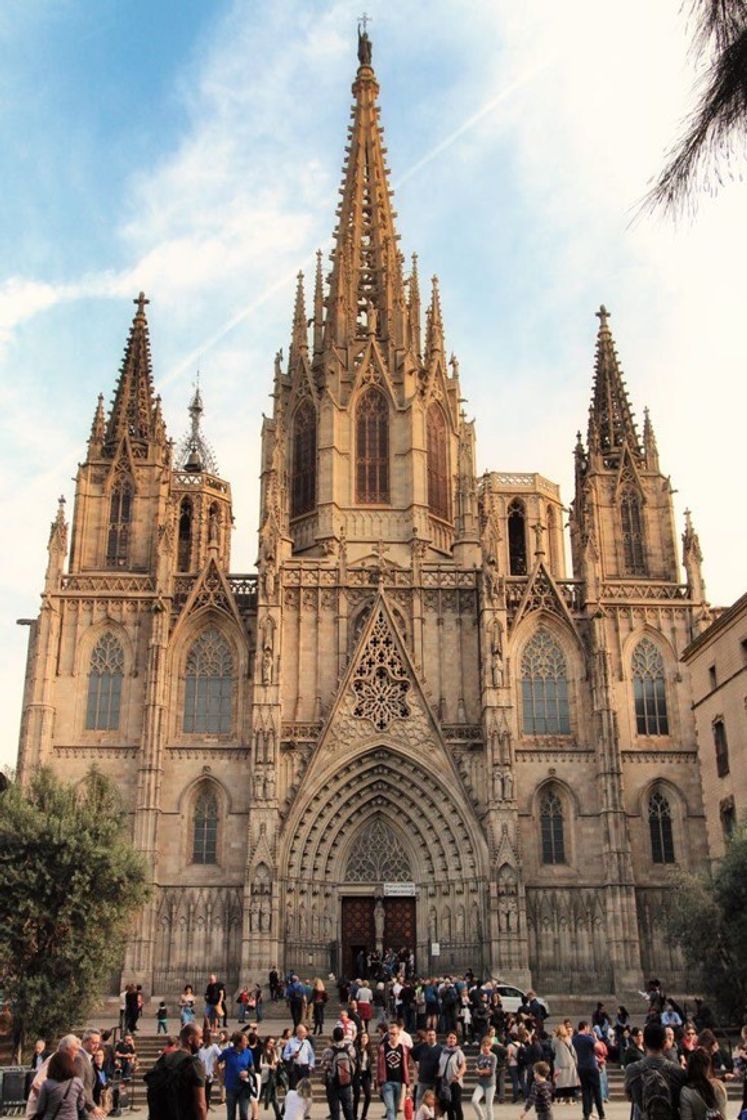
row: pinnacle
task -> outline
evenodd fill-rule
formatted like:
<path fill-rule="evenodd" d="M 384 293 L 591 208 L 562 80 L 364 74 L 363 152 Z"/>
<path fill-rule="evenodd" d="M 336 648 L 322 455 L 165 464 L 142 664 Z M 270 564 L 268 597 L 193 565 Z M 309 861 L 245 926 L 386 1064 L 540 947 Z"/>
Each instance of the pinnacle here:
<path fill-rule="evenodd" d="M 600 321 L 597 338 L 593 393 L 589 421 L 589 445 L 598 443 L 605 465 L 609 467 L 617 466 L 626 445 L 632 454 L 640 458 L 642 453 L 633 415 L 609 324 L 609 313 L 603 303 L 596 314 Z"/>
<path fill-rule="evenodd" d="M 145 307 L 149 302 L 142 291 L 134 302 L 137 308 L 130 330 L 105 434 L 105 453 L 112 456 L 123 437 L 127 435 L 133 444 L 142 446 L 160 440 L 156 430 L 149 333 Z"/>

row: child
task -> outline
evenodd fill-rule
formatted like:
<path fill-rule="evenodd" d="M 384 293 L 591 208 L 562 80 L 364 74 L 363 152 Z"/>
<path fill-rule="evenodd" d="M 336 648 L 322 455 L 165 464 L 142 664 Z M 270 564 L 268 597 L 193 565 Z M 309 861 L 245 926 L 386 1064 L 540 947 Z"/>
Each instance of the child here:
<path fill-rule="evenodd" d="M 435 1108 L 436 1100 L 434 1090 L 426 1090 L 423 1094 L 420 1104 L 415 1114 L 415 1120 L 434 1120 L 435 1114 Z"/>
<path fill-rule="evenodd" d="M 157 1034 L 163 1033 L 168 1034 L 168 1010 L 164 1001 L 160 1001 L 156 1014 L 157 1022 Z"/>
<path fill-rule="evenodd" d="M 532 1066 L 534 1077 L 531 1089 L 524 1108 L 520 1114 L 519 1120 L 523 1120 L 529 1110 L 534 1106 L 538 1120 L 553 1120 L 552 1105 L 552 1088 L 549 1081 L 550 1067 L 547 1062 L 539 1061 Z"/>

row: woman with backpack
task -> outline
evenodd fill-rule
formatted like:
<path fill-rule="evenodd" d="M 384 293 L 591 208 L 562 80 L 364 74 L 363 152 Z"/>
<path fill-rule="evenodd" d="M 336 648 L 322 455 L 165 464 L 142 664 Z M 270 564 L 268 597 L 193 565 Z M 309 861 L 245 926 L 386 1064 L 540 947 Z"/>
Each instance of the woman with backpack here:
<path fill-rule="evenodd" d="M 689 1058 L 685 1085 L 681 1089 L 679 1107 L 681 1120 L 716 1120 L 719 1115 L 722 1119 L 726 1116 L 727 1104 L 727 1095 L 725 1087 L 715 1076 L 710 1054 L 701 1048 L 692 1052 Z"/>

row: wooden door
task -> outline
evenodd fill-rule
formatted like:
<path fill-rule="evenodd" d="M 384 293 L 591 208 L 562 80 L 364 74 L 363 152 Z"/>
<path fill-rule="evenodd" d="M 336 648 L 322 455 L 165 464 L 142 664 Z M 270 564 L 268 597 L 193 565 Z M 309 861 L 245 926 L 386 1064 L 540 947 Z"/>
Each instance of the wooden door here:
<path fill-rule="evenodd" d="M 384 930 L 384 947 L 385 951 L 391 948 L 396 954 L 404 947 L 414 952 L 416 948 L 416 917 L 415 898 L 411 897 L 384 898 L 385 921 Z"/>
<path fill-rule="evenodd" d="M 375 948 L 374 896 L 355 896 L 342 898 L 341 949 L 341 957 L 342 975 L 352 980 L 357 975 L 355 961 L 357 954 L 362 950 L 366 956 Z"/>

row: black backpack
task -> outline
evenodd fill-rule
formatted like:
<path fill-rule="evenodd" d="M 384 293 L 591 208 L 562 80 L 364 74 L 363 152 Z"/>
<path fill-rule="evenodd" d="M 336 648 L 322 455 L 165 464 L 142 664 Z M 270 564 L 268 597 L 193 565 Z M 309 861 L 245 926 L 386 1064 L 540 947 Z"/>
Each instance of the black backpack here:
<path fill-rule="evenodd" d="M 649 1067 L 642 1072 L 641 1079 L 641 1114 L 642 1120 L 673 1120 L 675 1114 L 671 1086 L 669 1081 L 661 1068 Z"/>
<path fill-rule="evenodd" d="M 190 1055 L 184 1051 L 173 1055 L 162 1055 L 151 1069 L 143 1076 L 147 1089 L 147 1101 L 150 1120 L 181 1120 L 180 1101 L 183 1089 L 186 1085 L 187 1066 L 191 1061 Z"/>

